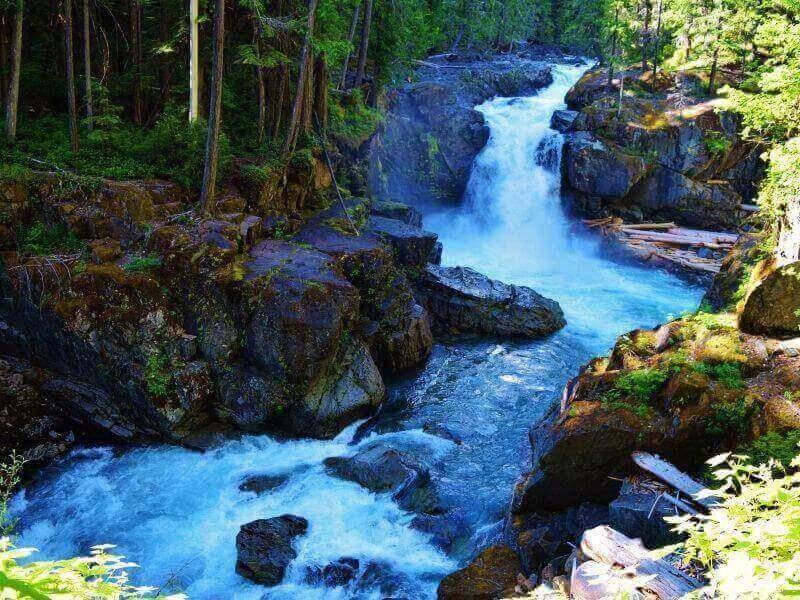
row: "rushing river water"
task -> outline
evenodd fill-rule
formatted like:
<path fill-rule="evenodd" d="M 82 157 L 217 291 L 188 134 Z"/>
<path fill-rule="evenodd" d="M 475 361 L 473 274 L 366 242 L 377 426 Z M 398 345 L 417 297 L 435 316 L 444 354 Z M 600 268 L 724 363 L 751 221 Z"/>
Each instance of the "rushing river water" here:
<path fill-rule="evenodd" d="M 591 356 L 607 351 L 617 335 L 638 326 L 650 326 L 696 306 L 701 292 L 665 273 L 617 264 L 602 257 L 596 241 L 575 233 L 561 209 L 559 194 L 560 135 L 548 128 L 551 116 L 586 67 L 555 66 L 553 84 L 533 98 L 494 99 L 479 107 L 491 129 L 490 141 L 477 160 L 463 206 L 425 215 L 426 227 L 438 233 L 445 246 L 444 264 L 471 266 L 491 277 L 532 287 L 562 303 L 569 325 L 551 338 L 532 342 L 513 342 L 476 338 L 440 342 L 419 375 L 390 385 L 390 397 L 379 415 L 365 424 L 351 426 L 332 441 L 279 441 L 266 436 L 248 436 L 201 454 L 174 447 L 157 447 L 120 452 L 109 449 L 85 449 L 50 469 L 14 501 L 13 509 L 20 518 L 21 544 L 38 547 L 49 558 L 84 553 L 94 543 L 114 543 L 130 559 L 140 564 L 136 581 L 185 591 L 193 598 L 434 598 L 437 582 L 496 536 L 514 484 L 528 462 L 527 430 L 558 396 L 565 382 Z M 355 484 L 328 477 L 322 467 L 323 458 L 352 453 L 375 444 L 405 451 L 429 467 L 445 515 L 423 522 L 398 508 L 387 494 L 372 494 Z M 297 541 L 298 555 L 281 586 L 270 589 L 252 585 L 235 574 L 235 537 L 241 523 L 286 513 L 307 517 L 309 533 Z M 360 559 L 361 576 L 347 587 L 327 588 L 306 584 L 309 567 L 322 566 L 345 555 Z M 244 476 L 266 474 L 289 474 L 287 484 L 261 496 L 237 489 Z"/>

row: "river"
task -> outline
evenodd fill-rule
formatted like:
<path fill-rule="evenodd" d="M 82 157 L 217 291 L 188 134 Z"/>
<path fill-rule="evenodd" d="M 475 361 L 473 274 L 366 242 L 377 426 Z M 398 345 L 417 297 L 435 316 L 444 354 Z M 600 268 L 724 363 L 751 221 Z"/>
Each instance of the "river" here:
<path fill-rule="evenodd" d="M 388 400 L 376 418 L 349 427 L 333 440 L 279 440 L 266 436 L 245 436 L 202 454 L 167 446 L 120 451 L 108 448 L 83 449 L 42 473 L 34 484 L 16 497 L 11 508 L 20 519 L 20 545 L 38 547 L 46 557 L 56 558 L 86 552 L 93 543 L 117 543 L 118 551 L 141 566 L 133 573 L 137 582 L 186 592 L 191 598 L 434 598 L 437 582 L 497 536 L 515 482 L 529 462 L 527 430 L 559 395 L 564 384 L 589 357 L 607 352 L 618 335 L 636 327 L 651 326 L 695 307 L 702 292 L 666 273 L 613 262 L 603 257 L 596 240 L 576 232 L 572 221 L 562 213 L 559 193 L 561 136 L 549 127 L 550 118 L 586 67 L 556 65 L 553 84 L 532 98 L 496 98 L 478 106 L 490 128 L 490 140 L 476 161 L 462 206 L 425 212 L 425 227 L 438 233 L 444 246 L 443 264 L 469 266 L 502 281 L 530 286 L 561 303 L 569 325 L 549 338 L 528 343 L 478 338 L 440 340 L 426 366 L 417 375 L 391 383 Z M 348 454 L 375 444 L 402 450 L 428 466 L 445 514 L 421 526 L 415 516 L 400 510 L 387 494 L 373 494 L 354 484 L 327 476 L 322 465 L 323 458 Z M 281 586 L 264 589 L 235 575 L 235 537 L 241 523 L 286 513 L 308 518 L 309 533 L 296 542 L 298 554 Z M 346 587 L 329 588 L 307 583 L 308 567 L 323 566 L 343 556 L 359 558 L 360 576 Z M 289 474 L 286 484 L 261 496 L 238 490 L 243 477 L 258 473 Z"/>

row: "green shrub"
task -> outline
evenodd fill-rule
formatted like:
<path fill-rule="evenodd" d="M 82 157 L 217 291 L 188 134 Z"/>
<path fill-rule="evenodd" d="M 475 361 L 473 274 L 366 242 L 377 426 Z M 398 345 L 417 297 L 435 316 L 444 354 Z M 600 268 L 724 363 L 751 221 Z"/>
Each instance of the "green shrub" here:
<path fill-rule="evenodd" d="M 160 267 L 162 263 L 162 259 L 156 255 L 153 254 L 141 257 L 136 257 L 124 265 L 124 270 L 129 272 L 138 273 L 149 271 L 149 270 Z"/>
<path fill-rule="evenodd" d="M 63 224 L 58 224 L 51 226 L 41 221 L 37 221 L 31 227 L 20 229 L 19 244 L 19 250 L 23 253 L 38 256 L 48 256 L 52 255 L 79 252 L 84 249 L 84 244 L 76 235 Z"/>
<path fill-rule="evenodd" d="M 721 384 L 730 389 L 744 389 L 746 385 L 742 377 L 740 364 L 727 362 L 714 365 L 702 362 L 693 362 L 691 368 L 695 371 L 707 375 Z"/>
<path fill-rule="evenodd" d="M 722 499 L 708 515 L 689 515 L 667 518 L 676 532 L 688 537 L 678 545 L 662 549 L 661 553 L 676 552 L 685 564 L 704 570 L 708 584 L 694 598 L 729 598 L 774 599 L 800 595 L 800 493 L 800 474 L 796 471 L 781 477 L 775 475 L 771 465 L 751 466 L 745 456 L 724 454 L 709 461 L 716 479 L 723 485 L 712 493 Z M 800 466 L 799 454 L 789 464 L 796 469 Z"/>
<path fill-rule="evenodd" d="M 330 117 L 329 128 L 332 135 L 352 147 L 359 147 L 376 132 L 383 118 L 380 112 L 366 105 L 361 90 L 354 90 L 340 102 L 333 98 L 329 110 Z"/>
<path fill-rule="evenodd" d="M 752 463 L 758 465 L 767 463 L 771 460 L 775 460 L 785 468 L 789 465 L 797 453 L 800 445 L 800 430 L 792 430 L 784 433 L 770 432 L 741 447 L 737 452 L 749 456 Z"/>
<path fill-rule="evenodd" d="M 710 435 L 716 436 L 733 435 L 738 435 L 746 431 L 749 424 L 749 420 L 752 408 L 752 404 L 742 397 L 730 401 L 717 401 L 712 406 L 712 413 L 706 425 L 706 432 Z"/>
<path fill-rule="evenodd" d="M 728 152 L 732 144 L 731 140 L 726 137 L 724 133 L 712 131 L 708 131 L 703 140 L 708 153 L 714 156 L 723 156 Z"/>

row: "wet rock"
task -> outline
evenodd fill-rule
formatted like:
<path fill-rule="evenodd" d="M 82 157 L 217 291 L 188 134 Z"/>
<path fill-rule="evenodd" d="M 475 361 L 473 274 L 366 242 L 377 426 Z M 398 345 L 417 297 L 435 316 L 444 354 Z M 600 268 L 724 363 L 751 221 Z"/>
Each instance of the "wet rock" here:
<path fill-rule="evenodd" d="M 518 556 L 506 545 L 497 545 L 484 550 L 470 565 L 445 577 L 440 584 L 437 593 L 437 599 L 442 600 L 492 600 L 505 597 L 508 592 L 512 591 L 517 582 L 517 576 L 522 569 Z"/>
<path fill-rule="evenodd" d="M 598 139 L 588 132 L 578 132 L 567 137 L 562 150 L 562 171 L 571 188 L 585 195 L 606 199 L 623 199 L 638 181 L 642 179 L 647 170 L 647 165 L 642 158 L 624 153 L 612 144 Z"/>
<path fill-rule="evenodd" d="M 442 267 L 429 264 L 418 283 L 417 294 L 420 301 L 434 318 L 438 326 L 446 330 L 524 337 L 539 337 L 552 333 L 565 325 L 562 310 L 556 302 L 542 296 L 530 288 L 506 284 L 490 279 L 471 269 L 463 267 Z"/>
<path fill-rule="evenodd" d="M 273 475 L 263 474 L 248 476 L 239 486 L 239 490 L 247 492 L 252 492 L 258 495 L 274 490 L 286 483 L 289 479 L 288 475 L 283 474 L 279 475 Z"/>
<path fill-rule="evenodd" d="M 780 337 L 796 337 L 800 331 L 800 261 L 780 266 L 764 277 L 746 297 L 739 321 L 741 329 L 749 333 Z"/>
<path fill-rule="evenodd" d="M 291 514 L 267 519 L 261 519 L 242 525 L 236 539 L 237 556 L 236 571 L 239 575 L 263 585 L 272 586 L 279 584 L 283 578 L 287 567 L 297 554 L 293 547 L 293 540 L 307 532 L 308 524 L 306 519 Z"/>
<path fill-rule="evenodd" d="M 408 510 L 427 513 L 435 513 L 440 511 L 436 494 L 432 487 L 428 471 L 411 457 L 401 452 L 391 449 L 387 450 L 378 446 L 374 446 L 351 457 L 332 457 L 324 460 L 327 472 L 342 479 L 353 481 L 373 492 L 393 492 L 393 496 L 400 506 Z"/>
<path fill-rule="evenodd" d="M 350 557 L 343 557 L 325 566 L 322 573 L 322 578 L 325 585 L 332 587 L 344 586 L 354 579 L 358 574 L 360 563 L 358 559 Z"/>
<path fill-rule="evenodd" d="M 558 110 L 553 113 L 551 120 L 551 127 L 559 132 L 564 133 L 571 131 L 572 128 L 579 113 L 573 110 Z"/>
<path fill-rule="evenodd" d="M 420 212 L 414 208 L 404 203 L 392 200 L 376 200 L 371 201 L 370 210 L 370 214 L 390 219 L 395 219 L 414 227 L 422 227 L 422 216 Z"/>
<path fill-rule="evenodd" d="M 382 238 L 390 245 L 399 264 L 410 267 L 423 267 L 428 261 L 433 252 L 438 235 L 407 224 L 402 221 L 378 216 L 374 216 L 369 218 L 368 228 Z"/>
<path fill-rule="evenodd" d="M 458 434 L 453 432 L 451 428 L 440 423 L 429 423 L 431 422 L 423 424 L 423 430 L 424 432 L 453 442 L 458 445 L 462 444 L 462 439 Z"/>

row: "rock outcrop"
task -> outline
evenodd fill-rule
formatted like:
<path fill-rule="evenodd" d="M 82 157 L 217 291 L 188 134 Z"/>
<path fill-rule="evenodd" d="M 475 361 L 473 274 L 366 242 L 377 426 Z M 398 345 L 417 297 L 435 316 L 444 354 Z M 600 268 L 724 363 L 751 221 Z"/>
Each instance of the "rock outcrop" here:
<path fill-rule="evenodd" d="M 257 583 L 267 586 L 274 586 L 282 581 L 287 567 L 297 555 L 292 542 L 307 531 L 308 523 L 304 518 L 292 515 L 284 515 L 268 519 L 261 519 L 242 525 L 236 539 L 237 558 L 235 571 L 240 575 Z"/>
<path fill-rule="evenodd" d="M 745 299 L 739 319 L 740 328 L 746 332 L 776 337 L 800 337 L 800 261 L 775 268 L 761 279 L 749 293 Z"/>
<path fill-rule="evenodd" d="M 554 115 L 553 125 L 566 133 L 562 163 L 565 197 L 570 207 L 582 216 L 596 218 L 614 215 L 630 221 L 673 221 L 681 225 L 706 229 L 732 229 L 739 223 L 739 206 L 753 197 L 756 184 L 764 171 L 757 145 L 740 138 L 737 120 L 734 116 L 718 110 L 713 103 L 693 95 L 694 84 L 686 76 L 662 77 L 654 84 L 634 69 L 624 71 L 626 93 L 619 108 L 619 81 L 608 87 L 605 69 L 592 69 L 567 94 L 568 107 L 580 114 L 565 112 Z"/>
<path fill-rule="evenodd" d="M 507 597 L 513 594 L 517 579 L 522 569 L 516 553 L 506 545 L 498 545 L 487 548 L 468 566 L 447 576 L 440 584 L 437 593 L 438 600 L 494 600 Z"/>
<path fill-rule="evenodd" d="M 489 278 L 469 268 L 428 265 L 417 282 L 417 298 L 425 306 L 439 328 L 445 331 L 460 332 L 469 332 L 531 338 L 540 337 L 553 333 L 565 325 L 563 313 L 557 302 L 542 296 L 530 288 L 506 284 Z"/>
<path fill-rule="evenodd" d="M 1 183 L 3 207 L 12 207 L 21 231 L 35 227 L 51 236 L 50 246 L 31 245 L 24 240 L 3 240 L 0 315 L 0 360 L 4 361 L 2 389 L 19 389 L 8 412 L 24 409 L 38 418 L 32 426 L 43 433 L 18 440 L 27 457 L 46 459 L 84 437 L 115 440 L 158 439 L 178 442 L 205 430 L 274 431 L 322 437 L 334 436 L 343 426 L 372 412 L 384 398 L 383 376 L 418 366 L 427 358 L 433 343 L 428 313 L 414 298 L 408 275 L 426 263 L 437 245 L 436 236 L 419 228 L 418 212 L 383 202 L 372 208 L 366 200 L 351 200 L 347 206 L 320 210 L 303 219 L 289 208 L 239 196 L 234 189 L 220 194 L 215 218 L 204 218 L 193 211 L 190 195 L 173 184 L 157 182 L 87 182 L 44 173 L 20 182 Z"/>
<path fill-rule="evenodd" d="M 436 201 L 454 202 L 460 200 L 465 189 L 474 159 L 487 142 L 489 133 L 482 116 L 474 107 L 491 97 L 529 95 L 552 83 L 551 67 L 539 57 L 533 60 L 523 56 L 506 56 L 502 61 L 450 56 L 431 59 L 417 71 L 418 79 L 391 93 L 385 128 L 374 151 L 372 187 L 386 197 L 408 199 L 411 204 L 429 204 Z"/>

